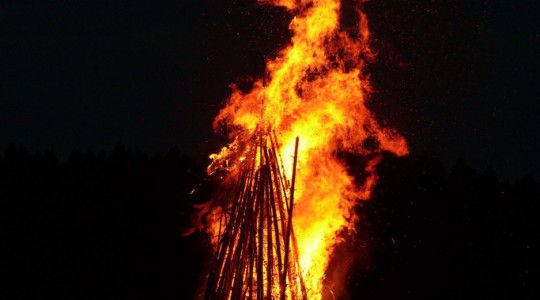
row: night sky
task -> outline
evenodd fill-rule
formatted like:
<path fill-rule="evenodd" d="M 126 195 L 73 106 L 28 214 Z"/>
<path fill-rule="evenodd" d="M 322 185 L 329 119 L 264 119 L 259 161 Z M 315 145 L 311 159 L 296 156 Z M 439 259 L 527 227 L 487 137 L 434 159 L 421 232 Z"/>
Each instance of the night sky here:
<path fill-rule="evenodd" d="M 212 134 L 211 122 L 228 94 L 228 85 L 233 82 L 247 82 L 262 75 L 265 56 L 272 57 L 288 42 L 290 35 L 287 26 L 292 16 L 280 8 L 259 6 L 252 0 L 131 1 L 4 1 L 0 6 L 0 151 L 12 144 L 23 145 L 31 151 L 55 150 L 62 158 L 72 151 L 110 151 L 117 143 L 146 152 L 165 151 L 176 145 L 190 155 L 204 157 L 223 144 L 224 139 Z M 504 0 L 395 1 L 373 0 L 363 4 L 369 20 L 378 61 L 368 66 L 375 89 L 369 104 L 379 118 L 402 133 L 408 139 L 412 153 L 432 153 L 450 165 L 459 157 L 480 170 L 491 165 L 501 177 L 516 178 L 530 173 L 540 179 L 540 100 L 540 22 L 538 1 Z"/>

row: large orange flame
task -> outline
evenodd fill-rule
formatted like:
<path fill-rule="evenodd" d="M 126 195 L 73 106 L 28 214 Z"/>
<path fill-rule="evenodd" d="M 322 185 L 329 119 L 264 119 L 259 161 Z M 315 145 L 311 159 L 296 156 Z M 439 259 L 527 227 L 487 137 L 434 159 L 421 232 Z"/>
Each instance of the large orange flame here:
<path fill-rule="evenodd" d="M 341 229 L 352 229 L 355 220 L 351 210 L 358 200 L 367 200 L 376 181 L 375 167 L 378 162 L 377 152 L 389 151 L 401 156 L 408 153 L 406 141 L 392 129 L 381 127 L 366 106 L 370 85 L 364 70 L 365 62 L 374 56 L 369 46 L 369 32 L 366 16 L 358 9 L 358 27 L 345 31 L 339 23 L 341 4 L 340 0 L 266 0 L 262 2 L 285 7 L 296 14 L 290 25 L 293 36 L 290 45 L 267 63 L 269 78 L 263 86 L 263 79 L 256 80 L 251 91 L 244 93 L 235 87 L 225 106 L 216 118 L 213 126 L 218 130 L 224 123 L 231 132 L 232 143 L 219 153 L 211 155 L 213 162 L 209 168 L 210 173 L 219 168 L 234 170 L 235 164 L 241 160 L 246 147 L 243 143 L 256 129 L 258 125 L 270 126 L 276 133 L 286 173 L 290 175 L 296 135 L 300 137 L 294 214 L 293 221 L 298 243 L 300 264 L 307 288 L 309 299 L 320 299 L 324 274 L 333 248 L 339 241 L 337 234 Z M 337 152 L 349 152 L 365 155 L 368 162 L 364 171 L 366 178 L 362 184 L 355 184 L 343 161 L 336 157 Z"/>

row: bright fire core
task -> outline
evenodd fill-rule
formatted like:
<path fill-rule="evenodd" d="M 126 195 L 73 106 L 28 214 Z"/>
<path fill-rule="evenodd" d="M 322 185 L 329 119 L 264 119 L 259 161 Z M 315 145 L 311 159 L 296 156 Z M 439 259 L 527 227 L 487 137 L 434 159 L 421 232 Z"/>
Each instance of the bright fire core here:
<path fill-rule="evenodd" d="M 219 153 L 211 156 L 213 162 L 209 169 L 209 174 L 219 169 L 233 170 L 242 159 L 246 150 L 245 142 L 259 126 L 271 127 L 276 134 L 279 154 L 282 158 L 286 176 L 290 176 L 296 136 L 300 138 L 298 156 L 293 221 L 299 252 L 299 260 L 309 299 L 321 299 L 324 276 L 332 250 L 339 241 L 338 232 L 344 230 L 353 230 L 355 218 L 352 208 L 360 200 L 367 200 L 376 181 L 375 167 L 381 151 L 388 151 L 398 155 L 408 154 L 407 142 L 392 129 L 381 127 L 365 104 L 371 88 L 364 68 L 365 62 L 374 58 L 369 46 L 369 31 L 366 17 L 360 10 L 356 10 L 358 23 L 355 28 L 345 28 L 340 22 L 341 1 L 337 0 L 267 0 L 260 2 L 285 7 L 296 15 L 290 23 L 290 29 L 293 34 L 289 46 L 282 50 L 276 58 L 267 62 L 268 77 L 264 84 L 262 78 L 256 81 L 251 91 L 244 93 L 233 86 L 233 91 L 226 104 L 214 121 L 214 126 L 217 131 L 224 123 L 230 131 L 232 142 Z M 363 155 L 368 162 L 361 176 L 366 178 L 359 185 L 349 173 L 346 164 L 335 155 L 345 152 Z M 209 230 L 219 231 L 216 223 Z"/>

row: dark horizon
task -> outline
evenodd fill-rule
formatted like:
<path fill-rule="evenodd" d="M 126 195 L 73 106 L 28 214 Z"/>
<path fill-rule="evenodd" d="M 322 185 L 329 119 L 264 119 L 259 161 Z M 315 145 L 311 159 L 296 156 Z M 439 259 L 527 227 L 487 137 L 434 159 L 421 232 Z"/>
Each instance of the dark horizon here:
<path fill-rule="evenodd" d="M 37 151 L 28 150 L 25 145 L 19 145 L 13 144 L 7 145 L 4 151 L 0 151 L 0 159 L 6 159 L 11 155 L 16 154 L 21 157 L 40 159 L 45 158 L 58 164 L 62 165 L 69 164 L 73 159 L 105 157 L 112 156 L 119 152 L 141 157 L 148 160 L 153 160 L 162 158 L 171 155 L 180 155 L 199 164 L 206 167 L 211 163 L 211 159 L 204 153 L 192 154 L 186 151 L 177 145 L 173 145 L 171 148 L 152 152 L 148 152 L 135 148 L 130 148 L 121 143 L 117 143 L 109 150 L 101 150 L 97 151 L 91 150 L 82 151 L 76 150 L 62 155 L 58 153 L 53 149 L 48 149 Z M 511 184 L 527 179 L 538 183 L 539 179 L 532 173 L 519 174 L 515 176 L 510 176 L 506 175 L 490 165 L 480 169 L 462 158 L 458 158 L 453 161 L 446 161 L 437 154 L 429 152 L 413 152 L 406 156 L 415 157 L 429 157 L 437 161 L 448 171 L 460 165 L 465 165 L 478 174 L 493 174 L 499 181 Z M 383 155 L 389 155 L 385 151 Z M 349 156 L 355 154 L 345 154 Z"/>
<path fill-rule="evenodd" d="M 288 23 L 292 16 L 280 8 L 258 5 L 255 0 L 139 1 L 124 2 L 79 1 L 70 3 L 32 1 L 0 4 L 0 79 L 0 121 L 0 151 L 12 144 L 26 146 L 31 152 L 52 149 L 64 158 L 72 151 L 112 151 L 117 143 L 149 153 L 166 151 L 176 145 L 184 152 L 202 159 L 225 144 L 225 137 L 212 134 L 211 123 L 228 94 L 228 84 L 235 82 L 247 82 L 262 75 L 265 57 L 273 57 L 289 40 Z M 377 62 L 367 66 L 375 90 L 369 104 L 377 116 L 404 135 L 409 142 L 412 153 L 431 153 L 440 156 L 447 166 L 462 158 L 480 171 L 491 165 L 503 177 L 518 178 L 527 174 L 540 178 L 540 121 L 540 88 L 538 84 L 540 65 L 540 32 L 539 4 L 533 1 L 485 0 L 449 0 L 432 2 L 410 1 L 398 4 L 375 0 L 362 4 L 369 20 L 374 50 L 378 53 Z M 344 7 L 349 10 L 356 1 L 346 0 Z"/>

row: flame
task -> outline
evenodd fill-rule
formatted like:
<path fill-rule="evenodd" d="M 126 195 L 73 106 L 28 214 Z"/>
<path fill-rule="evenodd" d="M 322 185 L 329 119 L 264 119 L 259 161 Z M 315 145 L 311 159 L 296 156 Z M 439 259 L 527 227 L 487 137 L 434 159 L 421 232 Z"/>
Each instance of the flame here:
<path fill-rule="evenodd" d="M 360 200 L 367 200 L 377 179 L 375 172 L 381 150 L 401 155 L 409 153 L 406 141 L 395 130 L 381 127 L 367 107 L 366 102 L 371 89 L 364 67 L 366 62 L 374 59 L 374 55 L 369 46 L 370 35 L 366 15 L 358 10 L 358 26 L 345 31 L 340 23 L 341 2 L 337 0 L 267 0 L 262 2 L 284 7 L 296 14 L 291 22 L 292 40 L 289 46 L 282 50 L 276 58 L 267 62 L 269 78 L 263 86 L 263 78 L 256 80 L 251 91 L 244 93 L 232 84 L 232 93 L 214 121 L 214 127 L 217 132 L 224 124 L 229 129 L 232 140 L 230 145 L 211 157 L 213 161 L 209 168 L 209 174 L 221 169 L 230 171 L 233 177 L 235 166 L 239 163 L 249 147 L 246 142 L 260 124 L 274 130 L 278 140 L 279 148 L 286 174 L 290 176 L 296 136 L 300 137 L 293 223 L 299 250 L 299 261 L 306 284 L 309 299 L 321 299 L 322 283 L 331 252 L 339 240 L 337 233 L 343 229 L 352 230 L 355 218 L 351 208 Z M 341 152 L 350 152 L 366 156 L 367 163 L 363 174 L 366 178 L 362 184 L 356 184 L 345 163 L 335 155 Z M 212 212 L 211 229 L 216 232 L 220 226 L 217 212 Z"/>

